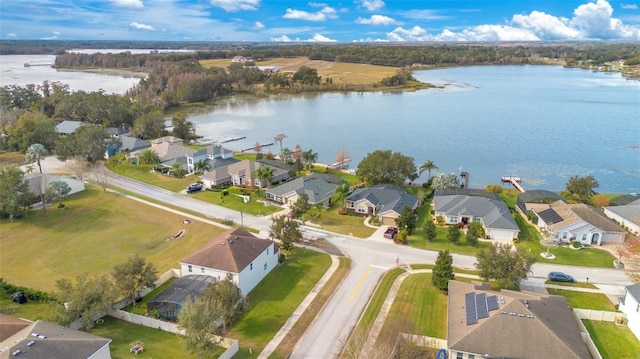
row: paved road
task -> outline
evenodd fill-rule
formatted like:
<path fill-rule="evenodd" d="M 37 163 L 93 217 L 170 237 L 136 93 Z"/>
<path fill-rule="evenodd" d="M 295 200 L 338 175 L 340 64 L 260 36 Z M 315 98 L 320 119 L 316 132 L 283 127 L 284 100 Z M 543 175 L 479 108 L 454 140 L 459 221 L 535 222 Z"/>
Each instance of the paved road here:
<path fill-rule="evenodd" d="M 351 260 L 351 269 L 326 306 L 302 337 L 291 356 L 296 359 L 307 358 L 335 358 L 365 307 L 383 273 L 388 269 L 396 266 L 396 257 L 400 263 L 435 263 L 437 252 L 417 249 L 409 247 L 393 245 L 391 241 L 380 238 L 360 239 L 331 233 L 308 227 L 303 227 L 306 237 L 324 237 L 343 251 Z M 233 220 L 240 224 L 240 214 L 234 211 L 136 181 L 115 174 L 110 180 L 110 184 L 140 195 L 178 207 L 201 213 L 210 217 Z M 612 292 L 620 292 L 622 286 L 631 284 L 622 271 L 612 269 L 590 268 L 537 263 L 533 267 L 532 280 L 541 280 L 550 271 L 556 270 L 566 272 L 581 281 L 588 276 L 591 283 L 602 284 Z M 259 217 L 243 214 L 244 225 L 260 230 L 262 235 L 266 235 L 270 224 L 267 217 Z M 474 268 L 475 256 L 453 255 L 455 267 Z"/>

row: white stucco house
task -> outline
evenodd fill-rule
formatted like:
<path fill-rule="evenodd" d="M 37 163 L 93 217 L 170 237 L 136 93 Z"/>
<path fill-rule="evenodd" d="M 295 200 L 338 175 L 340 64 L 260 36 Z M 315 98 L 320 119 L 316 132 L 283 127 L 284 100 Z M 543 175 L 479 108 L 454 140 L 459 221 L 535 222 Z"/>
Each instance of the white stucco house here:
<path fill-rule="evenodd" d="M 486 236 L 490 239 L 506 241 L 511 241 L 518 237 L 520 230 L 517 224 L 513 218 L 508 207 L 497 194 L 492 193 L 485 190 L 471 189 L 450 189 L 448 190 L 436 191 L 433 200 L 435 216 L 443 218 L 446 224 L 456 224 L 461 223 L 467 225 L 473 222 L 477 222 L 481 223 L 485 231 Z"/>
<path fill-rule="evenodd" d="M 627 315 L 627 319 L 628 321 L 627 325 L 629 329 L 633 332 L 636 337 L 640 340 L 640 283 L 632 285 L 625 287 L 625 296 L 621 299 L 620 304 L 618 309 Z"/>
<path fill-rule="evenodd" d="M 547 205 L 541 204 L 530 209 L 538 217 L 537 224 L 540 228 L 547 231 L 554 240 L 567 243 L 573 241 L 577 241 L 582 244 L 602 245 L 604 243 L 623 243 L 626 231 L 611 220 L 606 217 L 595 208 L 584 204 L 569 204 L 561 200 L 559 200 Z"/>
<path fill-rule="evenodd" d="M 180 262 L 181 276 L 196 275 L 212 276 L 217 281 L 226 279 L 228 274 L 232 275 L 231 280 L 236 284 L 243 294 L 247 294 L 272 270 L 277 266 L 279 255 L 279 245 L 272 240 L 259 238 L 240 227 L 226 232 L 215 238 Z"/>
<path fill-rule="evenodd" d="M 617 206 L 610 206 L 604 208 L 604 214 L 608 217 L 615 221 L 622 226 L 628 229 L 632 233 L 636 235 L 640 235 L 640 203 L 636 203 L 638 204 L 633 204 Z"/>

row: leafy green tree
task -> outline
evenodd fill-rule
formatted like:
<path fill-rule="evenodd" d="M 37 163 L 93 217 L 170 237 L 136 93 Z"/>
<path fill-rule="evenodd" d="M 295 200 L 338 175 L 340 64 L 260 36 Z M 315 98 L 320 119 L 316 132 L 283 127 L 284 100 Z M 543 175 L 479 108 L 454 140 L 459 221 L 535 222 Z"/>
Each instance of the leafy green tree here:
<path fill-rule="evenodd" d="M 145 259 L 136 253 L 125 262 L 114 265 L 111 273 L 114 279 L 115 283 L 121 294 L 129 297 L 132 301 L 132 305 L 135 306 L 140 292 L 146 288 L 154 288 L 158 278 L 157 274 L 157 270 L 154 264 L 145 260 Z"/>
<path fill-rule="evenodd" d="M 358 165 L 356 172 L 359 177 L 366 181 L 368 185 L 385 184 L 402 185 L 406 179 L 416 172 L 416 168 L 412 157 L 406 156 L 398 152 L 393 152 L 389 150 L 376 150 L 365 157 Z"/>
<path fill-rule="evenodd" d="M 61 205 L 63 199 L 65 199 L 67 195 L 71 192 L 71 188 L 66 182 L 62 181 L 55 181 L 50 183 L 47 189 L 47 193 L 46 197 L 53 202 L 57 199 Z"/>
<path fill-rule="evenodd" d="M 143 113 L 134 120 L 133 124 L 132 135 L 144 139 L 152 139 L 162 137 L 165 133 L 165 121 L 162 112 L 156 109 L 149 112 Z"/>
<path fill-rule="evenodd" d="M 452 243 L 456 243 L 458 242 L 460 238 L 461 232 L 457 225 L 454 224 L 449 226 L 447 237 L 450 242 Z"/>
<path fill-rule="evenodd" d="M 226 332 L 228 326 L 232 324 L 234 321 L 246 308 L 247 303 L 239 288 L 232 282 L 230 273 L 226 279 L 218 282 L 207 288 L 204 294 L 206 298 L 213 302 L 216 313 L 219 313 L 223 326 L 221 331 Z"/>
<path fill-rule="evenodd" d="M 469 238 L 472 237 L 476 239 L 475 243 L 477 244 L 477 239 L 480 238 L 484 238 L 485 236 L 485 231 L 481 223 L 479 222 L 472 222 L 468 225 L 467 234 L 467 241 L 469 241 Z"/>
<path fill-rule="evenodd" d="M 280 152 L 280 157 L 283 162 L 287 163 L 291 162 L 292 152 L 289 148 L 285 147 L 286 148 L 282 148 Z"/>
<path fill-rule="evenodd" d="M 457 175 L 453 173 L 446 174 L 442 173 L 439 173 L 432 178 L 431 183 L 431 187 L 435 190 L 442 190 L 450 188 L 459 188 L 460 186 L 459 180 Z"/>
<path fill-rule="evenodd" d="M 415 229 L 417 221 L 412 209 L 408 206 L 404 206 L 401 211 L 400 215 L 395 220 L 396 226 L 400 229 L 404 229 L 408 235 L 412 234 Z"/>
<path fill-rule="evenodd" d="M 473 247 L 477 246 L 478 242 L 478 238 L 475 232 L 470 229 L 472 228 L 468 228 L 467 232 L 465 236 L 465 241 L 466 239 L 467 244 Z"/>
<path fill-rule="evenodd" d="M 211 170 L 211 166 L 209 162 L 206 160 L 200 160 L 195 163 L 194 164 L 194 170 L 195 174 L 200 175 L 204 174 L 206 172 Z"/>
<path fill-rule="evenodd" d="M 294 243 L 299 242 L 302 237 L 302 234 L 299 228 L 300 225 L 298 221 L 293 220 L 286 215 L 276 215 L 272 217 L 272 222 L 269 233 L 270 237 L 277 239 L 281 242 L 281 246 L 283 250 L 290 251 L 294 249 Z"/>
<path fill-rule="evenodd" d="M 56 283 L 54 310 L 58 323 L 64 326 L 68 326 L 75 321 L 79 320 L 83 329 L 87 329 L 93 327 L 94 321 L 100 313 L 105 313 L 116 299 L 117 295 L 113 284 L 110 280 L 107 275 L 91 276 L 85 273 L 77 277 L 74 284 L 70 279 L 59 279 Z"/>
<path fill-rule="evenodd" d="M 514 287 L 518 284 L 520 280 L 526 279 L 535 261 L 535 256 L 521 248 L 513 250 L 511 244 L 503 244 L 497 243 L 479 251 L 476 257 L 476 268 L 480 270 L 480 277 L 484 280 L 495 280 L 503 284 L 508 287 Z"/>
<path fill-rule="evenodd" d="M 68 159 L 74 159 L 80 161 L 86 161 L 90 163 L 94 163 L 103 159 L 106 151 L 107 141 L 109 136 L 105 129 L 99 126 L 85 125 L 78 128 L 73 134 L 59 137 L 56 143 L 56 152 L 57 158 L 61 161 L 65 161 Z"/>
<path fill-rule="evenodd" d="M 178 162 L 174 162 L 172 165 L 170 170 L 169 173 L 172 173 L 175 177 L 179 178 L 183 178 L 185 176 L 185 172 L 183 168 L 182 170 L 181 164 Z"/>
<path fill-rule="evenodd" d="M 424 223 L 423 227 L 424 235 L 428 242 L 430 243 L 434 240 L 435 240 L 437 236 L 437 232 L 436 227 L 432 220 L 428 219 Z"/>
<path fill-rule="evenodd" d="M 454 279 L 455 275 L 453 269 L 453 258 L 449 251 L 445 250 L 446 251 L 439 251 L 433 272 L 432 277 L 432 284 L 441 290 L 447 291 L 449 281 Z"/>
<path fill-rule="evenodd" d="M 310 210 L 311 209 L 311 205 L 309 202 L 309 198 L 307 194 L 305 193 L 301 193 L 303 194 L 300 194 L 297 200 L 291 206 L 291 213 L 294 218 L 301 218 L 303 214 Z"/>
<path fill-rule="evenodd" d="M 306 163 L 307 163 L 308 168 L 308 172 L 311 173 L 313 165 L 315 164 L 318 158 L 318 153 L 312 151 L 314 150 L 310 149 L 307 151 L 302 152 L 302 160 Z"/>
<path fill-rule="evenodd" d="M 39 169 L 40 174 L 43 174 L 42 170 L 41 161 L 48 153 L 47 149 L 42 145 L 38 143 L 30 145 L 27 149 L 25 156 L 27 163 L 36 163 Z"/>
<path fill-rule="evenodd" d="M 7 218 L 20 218 L 30 205 L 32 197 L 28 183 L 24 180 L 24 174 L 17 165 L 8 165 L 0 167 L 0 217 Z"/>
<path fill-rule="evenodd" d="M 425 171 L 429 172 L 428 173 L 428 183 L 431 179 L 431 174 L 432 170 L 436 170 L 440 168 L 431 160 L 427 160 L 426 162 L 419 167 L 419 175 L 420 175 Z"/>
<path fill-rule="evenodd" d="M 584 177 L 577 176 L 572 176 L 569 180 L 566 185 L 566 190 L 570 196 L 577 198 L 581 202 L 587 203 L 591 197 L 594 193 L 595 188 L 599 187 L 599 181 L 592 175 L 590 174 Z"/>
<path fill-rule="evenodd" d="M 184 340 L 188 352 L 200 359 L 212 358 L 217 350 L 220 342 L 213 334 L 218 332 L 219 326 L 217 321 L 221 314 L 212 301 L 203 296 L 194 299 L 188 298 L 180 310 L 178 316 L 178 323 L 179 327 L 185 330 Z"/>
<path fill-rule="evenodd" d="M 173 128 L 172 132 L 173 136 L 183 139 L 188 143 L 199 138 L 199 137 L 195 132 L 195 127 L 192 122 L 187 120 L 186 116 L 183 114 L 178 114 L 171 118 Z"/>
<path fill-rule="evenodd" d="M 266 183 L 266 187 L 269 188 L 273 179 L 273 171 L 271 167 L 264 165 L 266 166 L 261 166 L 255 170 L 252 174 L 252 179 L 257 179 L 260 183 L 259 187 L 261 188 L 263 187 L 263 183 Z"/>
<path fill-rule="evenodd" d="M 299 82 L 304 85 L 320 85 L 320 78 L 316 69 L 310 68 L 305 66 L 301 66 L 294 74 L 292 78 L 294 82 Z"/>
<path fill-rule="evenodd" d="M 159 157 L 155 150 L 151 149 L 146 149 L 142 151 L 138 157 L 139 161 L 141 164 L 154 165 L 159 163 L 160 161 Z"/>
<path fill-rule="evenodd" d="M 53 120 L 38 112 L 26 112 L 19 117 L 15 125 L 9 129 L 8 133 L 9 137 L 8 145 L 13 150 L 25 152 L 31 144 L 40 144 L 46 148 L 53 148 L 57 134 L 55 124 Z"/>

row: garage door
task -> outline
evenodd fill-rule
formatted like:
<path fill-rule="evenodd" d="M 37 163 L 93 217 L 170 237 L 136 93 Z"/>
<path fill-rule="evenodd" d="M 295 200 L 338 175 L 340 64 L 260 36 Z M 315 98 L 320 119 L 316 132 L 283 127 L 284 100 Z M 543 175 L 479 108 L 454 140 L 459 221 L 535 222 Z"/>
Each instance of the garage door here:
<path fill-rule="evenodd" d="M 506 240 L 511 240 L 513 237 L 513 232 L 509 231 L 499 230 L 491 230 L 491 236 L 490 234 L 491 239 Z"/>

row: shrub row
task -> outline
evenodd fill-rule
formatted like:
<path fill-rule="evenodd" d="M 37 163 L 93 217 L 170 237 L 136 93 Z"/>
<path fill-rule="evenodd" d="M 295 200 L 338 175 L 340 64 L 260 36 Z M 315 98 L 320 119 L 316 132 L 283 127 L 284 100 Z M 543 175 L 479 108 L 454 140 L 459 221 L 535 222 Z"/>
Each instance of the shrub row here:
<path fill-rule="evenodd" d="M 0 278 L 0 288 L 6 295 L 10 295 L 15 292 L 22 291 L 29 300 L 44 302 L 49 302 L 52 298 L 51 294 L 46 292 L 29 288 L 14 285 L 7 282 L 2 278 Z"/>

